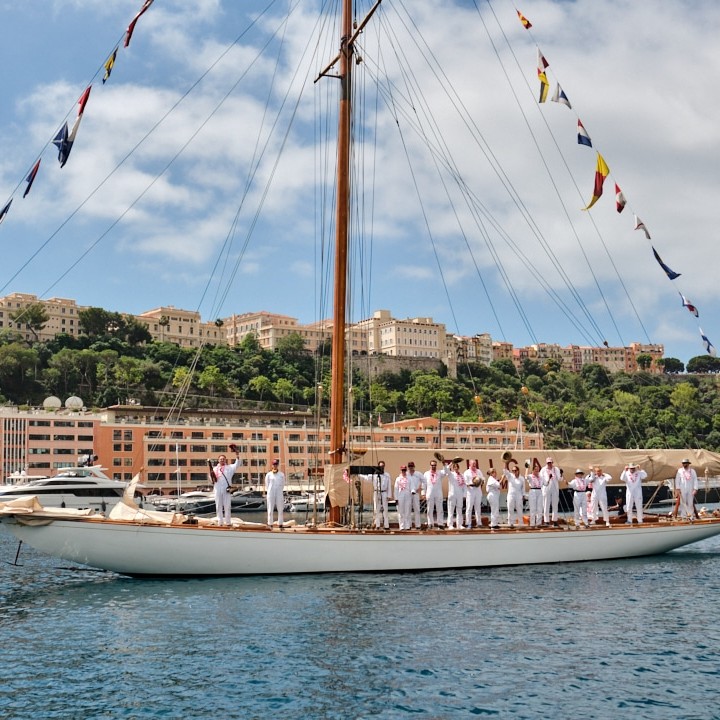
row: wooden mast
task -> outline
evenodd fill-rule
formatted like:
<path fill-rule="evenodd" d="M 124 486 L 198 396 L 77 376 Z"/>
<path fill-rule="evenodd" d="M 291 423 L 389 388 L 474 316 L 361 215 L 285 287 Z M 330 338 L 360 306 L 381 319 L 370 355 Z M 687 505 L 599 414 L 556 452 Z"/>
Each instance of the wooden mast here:
<path fill-rule="evenodd" d="M 350 203 L 350 157 L 352 61 L 353 45 L 351 41 L 352 29 L 352 0 L 343 0 L 341 45 L 339 56 L 339 77 L 341 84 L 338 125 L 336 230 L 335 251 L 332 354 L 332 373 L 330 407 L 330 460 L 332 464 L 341 463 L 345 451 L 344 440 L 345 345 L 346 314 Z"/>

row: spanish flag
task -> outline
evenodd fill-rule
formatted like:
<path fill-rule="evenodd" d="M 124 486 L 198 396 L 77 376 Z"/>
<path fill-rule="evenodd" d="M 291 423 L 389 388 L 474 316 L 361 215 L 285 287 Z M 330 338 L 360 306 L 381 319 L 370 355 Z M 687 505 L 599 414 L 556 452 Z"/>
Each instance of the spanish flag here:
<path fill-rule="evenodd" d="M 602 194 L 604 182 L 609 173 L 609 169 L 602 156 L 598 153 L 594 187 L 592 199 L 584 210 L 588 210 L 595 204 Z"/>
<path fill-rule="evenodd" d="M 528 19 L 518 10 L 517 9 L 517 14 L 521 23 L 525 29 L 529 29 L 533 26 L 532 25 Z"/>

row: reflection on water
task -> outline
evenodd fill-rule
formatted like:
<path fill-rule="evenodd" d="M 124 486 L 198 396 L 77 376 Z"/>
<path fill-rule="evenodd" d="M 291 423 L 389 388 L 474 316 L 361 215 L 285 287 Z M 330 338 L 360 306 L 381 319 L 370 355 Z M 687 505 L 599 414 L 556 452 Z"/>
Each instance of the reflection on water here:
<path fill-rule="evenodd" d="M 423 717 L 430 718 L 483 715 L 536 718 L 544 715 L 649 718 L 717 717 L 711 688 L 718 665 L 716 617 L 720 606 L 720 539 L 713 539 L 661 557 L 614 562 L 444 572 L 154 581 L 126 579 L 113 574 L 78 569 L 23 547 L 18 568 L 11 565 L 17 544 L 3 529 L 0 533 L 0 620 L 3 636 L 0 659 L 6 675 L 0 691 L 0 717 L 179 717 L 268 718 L 284 712 L 307 718 Z"/>

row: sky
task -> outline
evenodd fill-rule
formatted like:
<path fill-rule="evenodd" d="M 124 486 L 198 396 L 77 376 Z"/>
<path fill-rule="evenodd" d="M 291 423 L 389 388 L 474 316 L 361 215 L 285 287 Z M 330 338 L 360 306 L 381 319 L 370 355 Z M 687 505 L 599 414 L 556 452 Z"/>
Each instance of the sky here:
<path fill-rule="evenodd" d="M 664 343 L 667 356 L 686 360 L 704 353 L 699 328 L 720 348 L 718 261 L 720 98 L 714 89 L 720 68 L 716 39 L 720 6 L 715 0 L 528 0 L 517 6 L 533 25 L 525 31 L 510 0 L 385 0 L 361 36 L 356 82 L 362 107 L 375 108 L 372 83 L 378 77 L 384 89 L 377 119 L 359 121 L 365 152 L 353 185 L 362 199 L 351 256 L 360 272 L 352 281 L 351 319 L 358 320 L 383 307 L 398 317 L 431 317 L 459 335 L 489 334 L 517 345 L 536 343 L 590 344 Z M 332 142 L 314 116 L 340 84 L 331 77 L 312 82 L 337 52 L 336 34 L 326 39 L 316 0 L 156 0 L 138 22 L 129 48 L 122 48 L 123 33 L 143 0 L 0 0 L 0 61 L 3 97 L 0 106 L 0 205 L 14 201 L 0 228 L 0 295 L 21 291 L 134 314 L 165 305 L 200 311 L 204 320 L 262 310 L 290 315 L 307 324 L 329 316 L 329 254 L 324 243 L 333 215 L 317 198 L 332 200 L 320 170 L 333 165 Z M 72 126 L 81 93 L 92 83 L 92 90 L 70 158 L 61 170 L 51 140 L 65 119 Z M 538 104 L 537 47 L 547 60 L 551 95 L 558 81 L 573 105 Z M 598 151 L 610 167 L 603 194 L 591 211 L 582 211 L 592 195 Z M 633 213 L 643 220 L 664 263 L 682 275 L 671 283 L 653 257 L 650 242 L 634 226 Z M 102 65 L 119 42 L 117 61 L 107 84 L 101 83 Z M 575 141 L 578 117 L 593 140 L 592 150 Z M 40 156 L 41 169 L 26 199 L 24 178 Z M 615 211 L 615 182 L 628 199 L 622 215 Z M 699 320 L 682 307 L 680 292 L 699 310 Z"/>

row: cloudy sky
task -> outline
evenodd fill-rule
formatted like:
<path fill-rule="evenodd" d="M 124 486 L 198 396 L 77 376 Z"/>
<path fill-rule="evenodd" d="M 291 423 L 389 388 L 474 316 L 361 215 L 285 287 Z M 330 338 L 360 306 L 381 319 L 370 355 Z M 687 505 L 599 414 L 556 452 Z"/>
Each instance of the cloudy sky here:
<path fill-rule="evenodd" d="M 537 341 L 580 344 L 657 342 L 682 361 L 703 353 L 698 326 L 720 347 L 718 260 L 720 100 L 718 95 L 720 4 L 712 0 L 527 0 L 518 7 L 534 26 L 524 31 L 509 0 L 385 0 L 362 37 L 356 80 L 360 107 L 381 112 L 358 121 L 355 186 L 362 205 L 355 215 L 352 257 L 361 271 L 353 280 L 354 320 L 386 307 L 397 317 L 433 317 L 461 335 L 485 332 L 520 346 Z M 164 305 L 200 310 L 205 320 L 259 309 L 288 314 L 307 324 L 329 315 L 327 238 L 332 222 L 332 196 L 322 178 L 334 161 L 324 124 L 314 119 L 337 91 L 337 79 L 313 80 L 336 52 L 337 41 L 314 0 L 156 0 L 139 21 L 129 48 L 122 48 L 122 34 L 143 0 L 0 0 L 3 80 L 0 208 L 12 197 L 14 202 L 0 229 L 0 293 L 25 292 L 135 313 Z M 64 121 L 73 122 L 79 96 L 90 83 L 93 87 L 72 154 L 61 170 L 51 140 Z M 538 106 L 537 45 L 547 59 L 551 92 L 559 81 L 573 109 L 550 102 Z M 611 168 L 603 196 L 589 213 L 581 210 L 591 198 L 598 150 Z M 658 266 L 643 232 L 633 230 L 633 213 L 642 218 L 663 261 L 682 276 L 671 283 Z M 102 65 L 119 42 L 117 62 L 108 83 L 102 85 Z M 578 116 L 593 140 L 593 150 L 575 142 Z M 24 178 L 40 156 L 41 169 L 27 199 Z M 615 211 L 614 182 L 620 185 L 629 203 L 621 216 Z M 681 307 L 680 292 L 700 309 L 699 321 Z"/>

